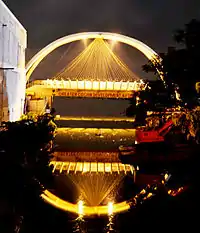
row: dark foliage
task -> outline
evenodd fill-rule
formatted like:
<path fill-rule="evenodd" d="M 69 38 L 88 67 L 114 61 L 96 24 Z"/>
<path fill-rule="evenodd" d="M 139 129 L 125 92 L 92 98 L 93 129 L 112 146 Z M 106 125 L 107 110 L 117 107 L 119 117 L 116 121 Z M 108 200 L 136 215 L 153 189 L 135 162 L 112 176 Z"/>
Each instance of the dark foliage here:
<path fill-rule="evenodd" d="M 169 48 L 167 53 L 160 54 L 162 61 L 159 63 L 156 57 L 143 66 L 143 70 L 146 72 L 153 72 L 158 75 L 158 71 L 163 74 L 164 79 L 168 88 L 172 90 L 176 89 L 178 84 L 180 94 L 182 99 L 186 102 L 193 102 L 196 96 L 195 84 L 199 79 L 199 71 L 200 49 L 200 21 L 193 20 L 186 24 L 184 28 L 175 32 L 174 39 L 177 44 L 178 44 L 178 48 Z"/>
<path fill-rule="evenodd" d="M 53 177 L 49 163 L 51 158 L 52 148 L 52 141 L 54 137 L 55 125 L 52 121 L 52 117 L 50 115 L 46 115 L 32 119 L 27 119 L 16 122 L 10 122 L 6 123 L 1 127 L 0 136 L 0 145 L 1 167 L 0 173 L 1 187 L 0 199 L 3 204 L 4 202 L 5 208 L 2 214 L 7 213 L 12 219 L 10 225 L 17 229 L 23 220 L 24 217 L 29 213 L 36 202 L 40 200 L 40 195 L 44 188 L 49 188 L 53 181 Z"/>
<path fill-rule="evenodd" d="M 149 86 L 150 87 L 145 90 L 140 92 L 134 93 L 133 97 L 130 100 L 130 104 L 126 111 L 126 115 L 129 117 L 135 117 L 136 122 L 142 125 L 145 121 L 147 111 L 152 111 L 163 112 L 166 107 L 170 107 L 175 106 L 176 102 L 172 95 L 170 91 L 164 87 L 163 83 L 160 79 L 155 81 L 149 82 Z M 136 98 L 138 99 L 136 102 Z"/>

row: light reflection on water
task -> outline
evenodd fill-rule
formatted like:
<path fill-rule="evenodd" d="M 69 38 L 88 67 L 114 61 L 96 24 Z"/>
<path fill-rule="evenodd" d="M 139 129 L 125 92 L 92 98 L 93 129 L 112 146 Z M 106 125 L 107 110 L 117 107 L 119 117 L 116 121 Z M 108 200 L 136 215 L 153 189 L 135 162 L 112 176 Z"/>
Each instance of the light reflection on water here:
<path fill-rule="evenodd" d="M 106 233 L 112 233 L 116 232 L 114 228 L 114 215 L 112 214 L 108 216 L 108 223 L 105 228 L 104 231 Z"/>
<path fill-rule="evenodd" d="M 88 232 L 87 225 L 84 219 L 84 203 L 81 199 L 78 203 L 78 210 L 79 214 L 78 218 L 75 219 L 75 224 L 73 228 L 73 232 L 76 233 L 84 233 Z M 107 224 L 102 228 L 103 232 L 108 233 L 112 233 L 116 232 L 114 228 L 114 221 L 113 206 L 113 202 L 108 202 L 108 215 Z M 91 230 L 90 231 L 91 233 Z"/>
<path fill-rule="evenodd" d="M 123 182 L 124 174 L 114 174 L 116 173 L 108 174 L 100 174 L 96 173 L 92 173 L 79 175 L 78 174 L 68 175 L 77 188 L 78 191 L 80 196 L 78 204 L 80 210 L 83 210 L 83 200 L 87 205 L 92 206 L 98 206 L 107 199 L 109 199 L 109 195 L 113 199 L 114 199 L 117 192 L 117 190 Z M 112 205 L 109 206 L 110 211 L 112 211 Z"/>
<path fill-rule="evenodd" d="M 83 217 L 83 215 L 79 215 L 78 218 L 75 219 L 74 223 L 75 223 L 73 227 L 73 233 L 87 233 L 87 229 L 85 221 Z"/>
<path fill-rule="evenodd" d="M 75 225 L 73 233 L 74 232 L 78 232 L 82 233 L 89 232 L 95 232 L 95 233 L 99 232 L 112 233 L 117 232 L 116 227 L 117 229 L 117 222 L 115 222 L 115 216 L 113 213 L 114 202 L 112 201 L 107 202 L 107 217 L 103 219 L 106 220 L 106 224 L 104 221 L 104 225 L 100 227 L 96 224 L 95 219 L 98 220 L 99 216 L 95 216 L 89 220 L 88 219 L 87 225 L 84 219 L 84 205 L 83 201 L 79 201 L 78 204 L 78 208 L 79 216 L 75 221 Z M 162 196 L 162 192 L 165 191 L 165 194 L 169 195 L 173 197 L 178 195 L 182 192 L 188 188 L 186 187 L 180 187 L 176 190 L 172 190 L 167 186 L 166 185 L 171 176 L 171 174 L 165 173 L 162 178 L 162 179 L 150 185 L 149 184 L 130 200 L 131 202 L 132 207 L 134 208 L 138 205 L 140 205 L 148 199 L 150 199 L 154 196 L 159 194 L 159 192 Z M 90 226 L 92 221 L 95 222 L 94 229 L 91 229 Z"/>
<path fill-rule="evenodd" d="M 90 226 L 90 222 L 87 223 L 84 219 L 83 215 L 80 215 L 79 217 L 74 220 L 73 233 L 81 233 L 96 232 L 97 229 L 91 229 L 89 226 L 90 229 L 88 229 L 88 223 Z M 117 232 L 115 228 L 114 219 L 114 215 L 112 214 L 110 215 L 108 215 L 107 222 L 107 224 L 103 227 L 102 225 L 102 230 L 100 229 L 98 229 L 100 232 L 107 233 L 112 233 Z"/>
<path fill-rule="evenodd" d="M 114 223 L 113 219 L 114 221 L 113 208 L 113 202 L 109 202 L 108 205 L 108 223 L 105 228 L 104 231 L 107 233 L 114 232 Z"/>

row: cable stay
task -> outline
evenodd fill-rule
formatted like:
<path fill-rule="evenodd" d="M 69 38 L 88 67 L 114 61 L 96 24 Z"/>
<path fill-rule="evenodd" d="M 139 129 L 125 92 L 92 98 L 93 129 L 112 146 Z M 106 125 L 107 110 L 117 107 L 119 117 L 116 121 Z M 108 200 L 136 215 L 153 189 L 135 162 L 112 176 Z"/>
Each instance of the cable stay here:
<path fill-rule="evenodd" d="M 114 81 L 122 81 L 126 82 L 129 81 L 131 82 L 136 81 L 140 81 L 140 78 L 130 70 L 126 64 L 111 50 L 107 42 L 100 38 L 98 38 L 92 41 L 89 46 L 86 48 L 66 66 L 66 67 L 53 77 L 49 78 L 56 80 L 73 80 L 71 81 L 77 80 L 82 81 L 80 80 L 97 81 L 109 81 L 113 82 Z"/>

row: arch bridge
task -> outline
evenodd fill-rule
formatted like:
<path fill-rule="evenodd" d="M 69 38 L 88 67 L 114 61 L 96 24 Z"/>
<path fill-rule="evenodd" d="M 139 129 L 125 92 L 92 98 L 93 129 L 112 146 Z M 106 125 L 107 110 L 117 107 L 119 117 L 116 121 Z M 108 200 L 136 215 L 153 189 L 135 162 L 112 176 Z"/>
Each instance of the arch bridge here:
<path fill-rule="evenodd" d="M 48 106 L 52 104 L 52 96 L 78 97 L 91 98 L 110 98 L 127 99 L 132 97 L 134 91 L 144 90 L 146 86 L 142 79 L 132 72 L 129 68 L 112 50 L 106 40 L 117 42 L 120 42 L 131 46 L 137 49 L 149 59 L 159 59 L 158 54 L 149 47 L 143 43 L 133 38 L 119 34 L 104 32 L 85 32 L 71 35 L 64 37 L 53 42 L 47 46 L 34 56 L 26 66 L 26 71 L 27 83 L 26 94 L 32 101 L 32 106 L 36 105 L 43 106 L 48 102 Z M 45 80 L 37 80 L 31 81 L 29 80 L 31 75 L 43 59 L 57 48 L 63 45 L 73 42 L 88 39 L 94 39 L 89 45 L 62 70 L 53 77 L 49 77 Z"/>
<path fill-rule="evenodd" d="M 149 47 L 143 43 L 133 38 L 118 34 L 105 32 L 84 32 L 63 37 L 51 43 L 34 56 L 29 62 L 26 67 L 27 86 L 26 93 L 30 100 L 32 106 L 32 110 L 36 110 L 35 104 L 41 103 L 38 114 L 43 112 L 47 102 L 51 107 L 52 101 L 52 96 L 80 97 L 109 98 L 131 98 L 134 91 L 142 90 L 146 88 L 144 82 L 136 75 L 121 61 L 119 57 L 114 54 L 105 40 L 117 41 L 131 46 L 137 49 L 142 53 L 150 60 L 154 59 L 159 60 L 159 56 Z M 79 159 L 78 156 L 72 157 L 70 152 L 70 160 L 66 155 L 66 151 L 64 151 L 64 156 L 61 156 L 61 152 L 57 151 L 54 155 L 55 159 L 49 164 L 53 166 L 53 172 L 57 174 L 62 174 L 71 175 L 77 183 L 77 174 L 93 174 L 93 177 L 103 174 L 113 174 L 113 182 L 107 181 L 107 187 L 111 187 L 116 180 L 116 177 L 131 174 L 135 181 L 137 168 L 130 165 L 124 165 L 114 156 L 109 156 L 113 158 L 108 161 L 108 153 L 104 153 L 101 160 L 98 154 L 98 159 L 91 160 L 88 155 L 86 160 Z M 49 77 L 45 80 L 38 80 L 30 81 L 30 76 L 45 57 L 60 46 L 76 41 L 86 39 L 94 39 L 86 49 L 85 49 L 62 70 L 53 77 Z M 126 201 L 112 205 L 100 206 L 83 206 L 81 201 L 79 204 L 73 204 L 63 200 L 46 189 L 41 197 L 48 203 L 60 209 L 81 215 L 83 214 L 92 215 L 96 214 L 103 215 L 110 213 L 117 213 L 125 211 L 130 208 L 130 204 Z M 105 181 L 103 180 L 100 186 L 105 187 Z M 103 160 L 105 157 L 107 161 Z M 89 177 L 85 176 L 84 179 Z"/>

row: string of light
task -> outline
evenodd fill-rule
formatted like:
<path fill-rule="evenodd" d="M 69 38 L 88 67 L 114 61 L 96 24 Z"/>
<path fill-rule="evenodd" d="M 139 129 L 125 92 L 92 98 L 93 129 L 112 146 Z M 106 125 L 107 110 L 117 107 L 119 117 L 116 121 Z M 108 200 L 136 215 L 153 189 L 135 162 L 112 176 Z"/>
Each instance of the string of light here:
<path fill-rule="evenodd" d="M 87 80 L 110 81 L 138 81 L 141 79 L 131 71 L 126 64 L 124 64 L 121 60 L 110 48 L 107 42 L 106 42 L 101 38 L 97 38 L 76 57 L 60 72 L 55 76 L 50 79 L 63 80 Z"/>

